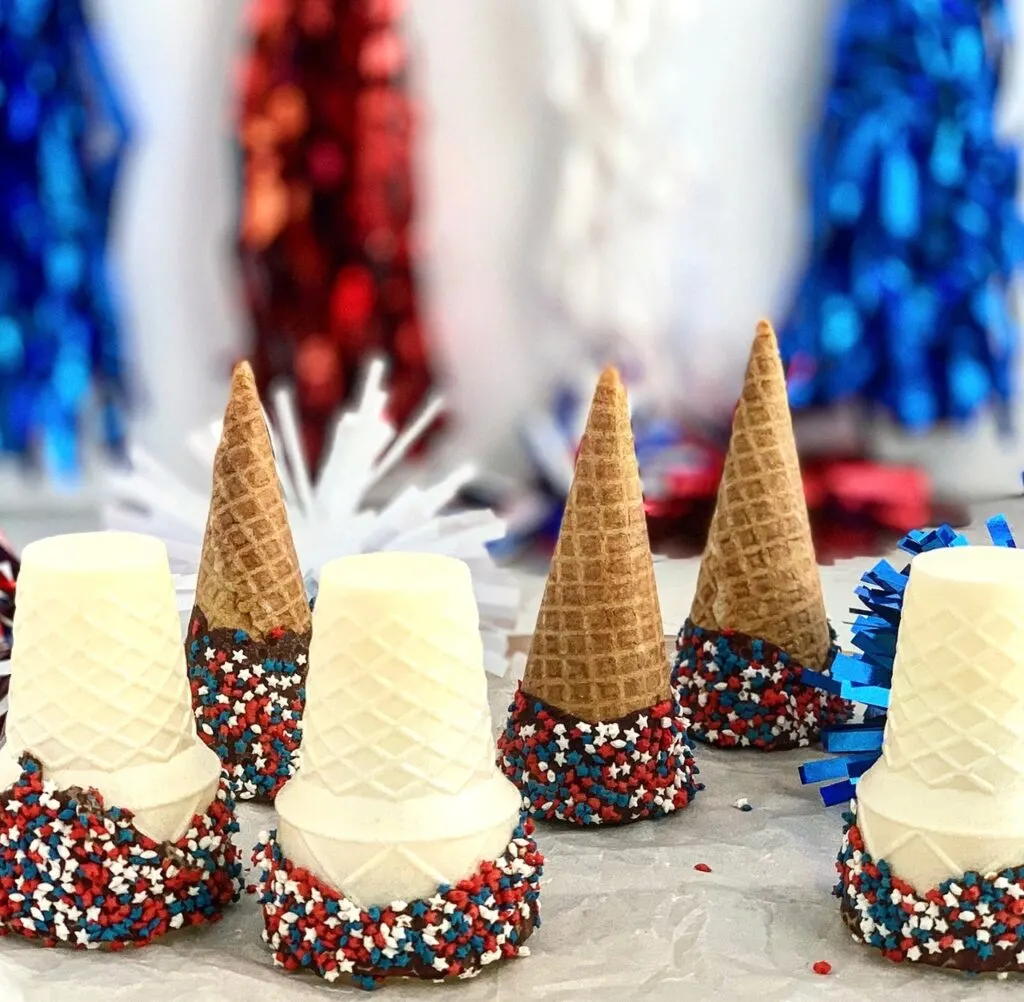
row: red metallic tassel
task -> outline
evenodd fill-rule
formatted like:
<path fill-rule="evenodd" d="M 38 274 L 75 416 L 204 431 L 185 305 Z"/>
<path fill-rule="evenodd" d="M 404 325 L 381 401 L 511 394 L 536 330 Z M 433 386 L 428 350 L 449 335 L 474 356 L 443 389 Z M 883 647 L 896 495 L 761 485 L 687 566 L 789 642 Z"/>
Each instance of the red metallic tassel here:
<path fill-rule="evenodd" d="M 431 382 L 414 281 L 413 201 L 410 156 L 417 115 L 406 89 L 407 52 L 401 29 L 402 4 L 396 0 L 252 0 L 249 12 L 253 47 L 242 68 L 240 136 L 244 160 L 244 190 L 239 237 L 248 302 L 257 332 L 253 364 L 262 393 L 280 376 L 296 383 L 304 441 L 311 467 L 316 469 L 330 416 L 350 394 L 355 376 L 368 354 L 382 354 L 391 361 L 393 418 L 401 424 L 420 403 Z"/>

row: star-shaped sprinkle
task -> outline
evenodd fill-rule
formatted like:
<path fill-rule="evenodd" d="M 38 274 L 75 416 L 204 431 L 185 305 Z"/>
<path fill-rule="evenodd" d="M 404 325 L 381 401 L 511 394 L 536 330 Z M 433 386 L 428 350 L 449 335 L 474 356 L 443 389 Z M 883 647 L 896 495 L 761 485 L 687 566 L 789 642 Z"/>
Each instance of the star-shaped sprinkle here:
<path fill-rule="evenodd" d="M 239 895 L 241 868 L 230 835 L 238 830 L 224 780 L 207 812 L 194 820 L 192 829 L 174 845 L 155 848 L 134 827 L 129 813 L 115 807 L 105 808 L 101 794 L 86 802 L 78 791 L 63 791 L 50 781 L 43 783 L 41 766 L 31 768 L 27 767 L 4 800 L 1 823 L 7 827 L 7 843 L 0 847 L 0 870 L 9 874 L 7 885 L 0 886 L 0 931 L 34 936 L 50 944 L 59 940 L 77 948 L 92 949 L 102 946 L 142 945 L 167 931 L 177 915 L 193 924 L 216 918 Z M 19 858 L 29 854 L 41 860 L 36 879 L 20 868 L 12 870 L 3 859 Z M 44 843 L 36 836 L 44 824 L 49 833 Z M 177 878 L 172 891 L 166 886 L 170 878 Z M 126 904 L 135 905 L 127 915 L 123 910 Z"/>
<path fill-rule="evenodd" d="M 273 832 L 263 834 L 252 858 L 260 873 L 266 941 L 274 953 L 275 962 L 288 969 L 309 969 L 332 982 L 341 973 L 363 972 L 355 976 L 356 985 L 371 989 L 390 976 L 439 976 L 443 979 L 469 977 L 506 956 L 525 955 L 523 929 L 537 921 L 537 898 L 543 861 L 532 839 L 532 824 L 524 817 L 513 834 L 503 857 L 483 863 L 477 872 L 453 888 L 440 888 L 438 894 L 412 902 L 400 901 L 365 911 L 283 856 Z"/>
<path fill-rule="evenodd" d="M 700 787 L 692 780 L 697 772 L 686 736 L 686 720 L 670 702 L 612 721 L 587 722 L 561 712 L 519 689 L 510 712 L 508 726 L 499 739 L 502 768 L 520 788 L 533 813 L 541 817 L 588 825 L 606 824 L 661 816 L 684 807 Z M 640 728 L 639 717 L 643 717 L 647 726 Z"/>
<path fill-rule="evenodd" d="M 778 749 L 807 746 L 817 739 L 821 726 L 845 722 L 850 707 L 842 700 L 800 680 L 802 669 L 787 653 L 762 640 L 705 630 L 687 622 L 677 638 L 677 657 L 673 672 L 673 684 L 677 699 L 691 714 L 691 733 L 702 741 L 724 747 L 752 747 Z M 735 709 L 742 703 L 745 713 Z"/>

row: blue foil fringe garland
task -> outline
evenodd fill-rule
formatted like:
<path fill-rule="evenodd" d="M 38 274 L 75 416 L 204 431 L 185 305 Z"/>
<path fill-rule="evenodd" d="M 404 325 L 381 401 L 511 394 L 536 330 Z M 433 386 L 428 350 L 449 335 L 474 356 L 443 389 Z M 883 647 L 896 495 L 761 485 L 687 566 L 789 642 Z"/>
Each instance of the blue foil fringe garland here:
<path fill-rule="evenodd" d="M 84 419 L 96 405 L 100 408 L 102 441 L 117 448 L 123 441 L 124 389 L 121 346 L 107 255 L 111 204 L 120 161 L 129 135 L 126 120 L 104 68 L 104 61 L 88 26 L 81 0 L 0 0 L 0 350 L 0 452 L 39 457 L 48 473 L 60 480 L 74 479 L 79 472 Z"/>
<path fill-rule="evenodd" d="M 1007 305 L 1009 280 L 1024 256 L 1024 228 L 1017 207 L 1018 151 L 998 141 L 994 119 L 1002 56 L 1011 37 L 1004 0 L 848 0 L 836 32 L 833 79 L 810 162 L 811 244 L 809 261 L 781 340 L 793 407 L 824 405 L 856 395 L 882 407 L 909 429 L 926 429 L 941 420 L 966 420 L 994 400 L 1003 418 L 1013 394 L 1013 362 L 1019 337 Z"/>
<path fill-rule="evenodd" d="M 854 593 L 864 607 L 851 609 L 855 614 L 852 642 L 860 653 L 855 655 L 839 654 L 832 664 L 831 677 L 804 670 L 803 680 L 865 707 L 863 722 L 822 728 L 822 744 L 825 751 L 835 753 L 838 757 L 807 762 L 798 769 L 803 784 L 829 783 L 819 790 L 826 807 L 847 802 L 854 797 L 858 778 L 880 757 L 904 595 L 910 572 L 909 563 L 900 571 L 883 559 L 864 575 Z M 912 556 L 935 549 L 969 545 L 967 538 L 946 524 L 932 530 L 915 530 L 899 541 L 899 548 Z M 986 524 L 993 545 L 1008 547 L 1017 546 L 1004 514 L 991 517 Z"/>

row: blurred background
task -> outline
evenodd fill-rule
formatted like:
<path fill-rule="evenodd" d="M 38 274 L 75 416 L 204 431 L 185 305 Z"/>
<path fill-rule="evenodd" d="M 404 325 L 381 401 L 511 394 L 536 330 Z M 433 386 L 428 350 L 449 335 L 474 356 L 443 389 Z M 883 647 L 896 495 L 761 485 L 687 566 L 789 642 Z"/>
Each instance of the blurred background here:
<path fill-rule="evenodd" d="M 390 417 L 406 425 L 438 391 L 447 405 L 406 464 L 429 482 L 469 458 L 476 472 L 459 487 L 460 504 L 493 506 L 510 521 L 507 556 L 542 547 L 553 537 L 588 396 L 601 365 L 619 364 L 630 387 L 652 531 L 659 545 L 687 553 L 700 545 L 755 324 L 766 316 L 779 332 L 820 551 L 870 552 L 905 530 L 946 518 L 963 521 L 969 504 L 1021 494 L 1017 265 L 1023 252 L 1017 151 L 1024 134 L 1024 74 L 1017 69 L 1024 0 L 526 0 L 492 4 L 438 0 L 0 0 L 0 523 L 17 547 L 38 534 L 102 523 L 113 471 L 162 469 L 167 489 L 209 490 L 189 440 L 222 414 L 232 363 L 251 357 L 264 393 L 281 384 L 295 392 L 302 449 L 314 474 L 330 446 L 335 416 L 354 403 L 369 359 L 387 360 Z"/>

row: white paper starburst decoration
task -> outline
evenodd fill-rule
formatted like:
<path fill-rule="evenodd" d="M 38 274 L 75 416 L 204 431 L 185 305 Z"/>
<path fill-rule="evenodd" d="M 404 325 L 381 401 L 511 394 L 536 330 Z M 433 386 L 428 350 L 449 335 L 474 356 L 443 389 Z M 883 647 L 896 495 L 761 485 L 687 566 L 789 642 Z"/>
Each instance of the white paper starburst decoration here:
<path fill-rule="evenodd" d="M 521 594 L 513 573 L 495 564 L 487 545 L 505 537 L 505 523 L 489 510 L 452 510 L 459 492 L 476 477 L 476 466 L 467 462 L 426 488 L 408 482 L 385 493 L 382 482 L 395 476 L 411 449 L 443 409 L 443 400 L 435 396 L 401 434 L 386 417 L 385 364 L 378 359 L 369 364 L 356 408 L 339 414 L 318 480 L 313 481 L 301 447 L 295 400 L 289 388 L 272 393 L 272 415 L 267 419 L 299 562 L 311 598 L 316 594 L 320 570 L 327 561 L 345 555 L 386 550 L 441 553 L 461 559 L 470 566 L 480 615 L 486 669 L 497 676 L 506 673 L 508 636 L 515 627 Z M 149 533 L 166 541 L 182 614 L 186 620 L 192 609 L 210 496 L 187 485 L 139 447 L 129 450 L 130 471 L 113 473 L 103 519 L 108 528 Z M 210 478 L 221 427 L 218 421 L 190 436 L 188 447 Z M 383 499 L 374 504 L 375 491 Z"/>

